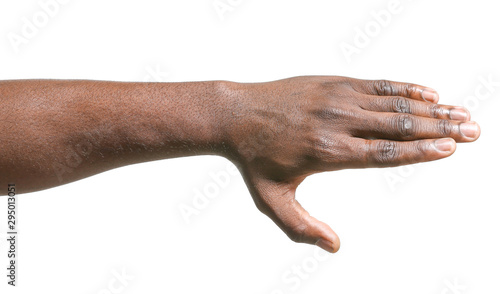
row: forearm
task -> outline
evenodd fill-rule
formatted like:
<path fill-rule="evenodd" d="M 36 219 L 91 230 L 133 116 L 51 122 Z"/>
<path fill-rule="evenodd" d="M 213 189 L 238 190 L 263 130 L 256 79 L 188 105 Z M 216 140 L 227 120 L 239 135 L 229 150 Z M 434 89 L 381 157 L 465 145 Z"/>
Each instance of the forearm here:
<path fill-rule="evenodd" d="M 219 154 L 223 151 L 224 125 L 227 121 L 224 103 L 230 103 L 221 90 L 221 82 L 161 83 L 132 83 L 88 81 L 27 80 L 0 82 L 0 97 L 2 111 L 0 115 L 0 184 L 15 183 L 18 191 L 22 193 L 44 189 L 73 181 L 117 167 L 140 162 L 166 158 L 203 154 Z M 0 194 L 5 195 L 6 189 L 0 189 Z"/>

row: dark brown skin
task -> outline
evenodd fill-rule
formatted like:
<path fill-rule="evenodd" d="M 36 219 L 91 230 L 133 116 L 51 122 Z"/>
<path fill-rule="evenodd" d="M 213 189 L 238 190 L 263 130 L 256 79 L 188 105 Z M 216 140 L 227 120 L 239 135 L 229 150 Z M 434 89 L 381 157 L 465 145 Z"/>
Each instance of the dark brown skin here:
<path fill-rule="evenodd" d="M 131 164 L 160 159 L 207 154 L 224 156 L 236 164 L 240 170 L 259 210 L 266 214 L 294 241 L 315 244 L 330 252 L 336 252 L 340 245 L 339 239 L 329 226 L 309 215 L 295 199 L 296 187 L 308 176 L 315 173 L 350 168 L 387 167 L 436 160 L 450 156 L 456 150 L 456 142 L 472 142 L 480 136 L 480 129 L 463 107 L 439 105 L 437 92 L 429 88 L 413 84 L 323 76 L 306 76 L 264 83 L 245 84 L 223 81 L 180 83 L 130 83 L 87 81 L 34 80 L 0 82 L 0 96 L 2 108 L 0 115 L 0 170 L 1 196 L 7 193 L 6 183 L 14 183 L 18 193 L 34 192 L 78 180 L 111 169 Z"/>

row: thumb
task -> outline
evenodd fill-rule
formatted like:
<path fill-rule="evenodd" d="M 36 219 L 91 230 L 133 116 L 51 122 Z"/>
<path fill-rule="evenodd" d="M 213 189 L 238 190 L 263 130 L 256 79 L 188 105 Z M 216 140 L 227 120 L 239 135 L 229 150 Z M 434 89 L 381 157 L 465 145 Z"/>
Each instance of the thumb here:
<path fill-rule="evenodd" d="M 340 240 L 334 231 L 326 224 L 311 216 L 300 204 L 295 198 L 295 192 L 298 185 L 302 179 L 298 182 L 286 183 L 263 179 L 250 179 L 245 177 L 245 180 L 256 205 L 258 209 L 272 219 L 285 233 L 292 241 L 303 243 L 314 244 L 327 251 L 333 253 L 338 252 L 340 245 Z"/>

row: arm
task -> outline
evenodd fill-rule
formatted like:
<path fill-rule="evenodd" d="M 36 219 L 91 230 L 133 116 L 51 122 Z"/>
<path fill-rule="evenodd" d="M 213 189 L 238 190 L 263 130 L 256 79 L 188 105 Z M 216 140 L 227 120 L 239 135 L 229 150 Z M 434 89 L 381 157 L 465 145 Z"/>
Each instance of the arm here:
<path fill-rule="evenodd" d="M 349 168 L 386 167 L 435 160 L 449 156 L 456 150 L 455 142 L 469 142 L 477 139 L 480 132 L 478 125 L 469 121 L 470 115 L 464 108 L 437 104 L 438 96 L 435 91 L 418 85 L 381 81 L 368 81 L 339 77 L 311 77 L 293 78 L 266 83 L 244 84 L 223 81 L 180 83 L 129 83 L 82 81 L 8 81 L 0 82 L 0 97 L 2 105 L 0 133 L 0 182 L 15 183 L 19 193 L 41 190 L 80 179 L 113 168 L 146 161 L 175 157 L 208 154 L 225 156 L 238 166 L 259 210 L 266 214 L 294 241 L 315 244 L 331 252 L 337 251 L 340 245 L 338 238 L 330 227 L 309 215 L 295 199 L 295 189 L 308 175 L 319 172 Z"/>
<path fill-rule="evenodd" d="M 0 95 L 2 110 L 0 117 L 2 124 L 0 138 L 2 154 L 0 161 L 0 181 L 16 183 L 18 193 L 30 192 L 57 186 L 117 167 L 140 162 L 173 157 L 202 154 L 220 154 L 223 143 L 223 123 L 227 121 L 224 108 L 215 106 L 228 105 L 215 82 L 185 83 L 120 83 L 116 82 L 35 80 L 31 81 L 6 81 L 0 83 Z"/>

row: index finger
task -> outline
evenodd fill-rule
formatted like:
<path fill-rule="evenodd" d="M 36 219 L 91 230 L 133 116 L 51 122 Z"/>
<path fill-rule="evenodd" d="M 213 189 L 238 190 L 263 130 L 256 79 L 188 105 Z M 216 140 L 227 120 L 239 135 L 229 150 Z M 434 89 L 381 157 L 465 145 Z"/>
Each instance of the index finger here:
<path fill-rule="evenodd" d="M 397 82 L 385 80 L 357 80 L 360 82 L 355 84 L 357 85 L 352 85 L 355 90 L 364 94 L 382 96 L 400 96 L 427 102 L 436 103 L 439 101 L 439 97 L 438 93 L 434 89 L 411 83 Z"/>

